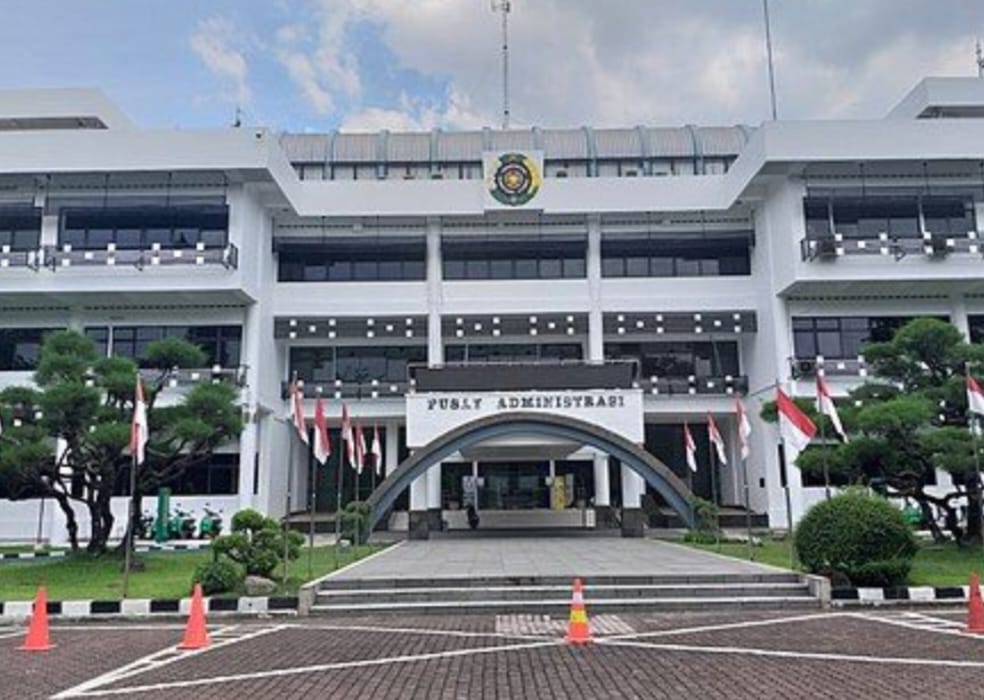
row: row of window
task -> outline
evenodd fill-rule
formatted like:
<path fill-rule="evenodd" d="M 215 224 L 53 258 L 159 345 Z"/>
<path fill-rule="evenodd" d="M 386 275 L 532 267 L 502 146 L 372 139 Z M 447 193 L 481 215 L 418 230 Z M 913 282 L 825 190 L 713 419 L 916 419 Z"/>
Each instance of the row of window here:
<path fill-rule="evenodd" d="M 28 251 L 37 250 L 39 246 L 41 225 L 41 209 L 27 206 L 9 206 L 0 208 L 0 247 L 9 246 L 12 251 Z"/>
<path fill-rule="evenodd" d="M 591 162 L 584 160 L 547 160 L 544 164 L 544 175 L 549 178 L 616 177 L 671 176 L 675 175 L 720 174 L 727 172 L 733 159 L 729 158 L 705 158 L 699 163 L 692 158 L 666 158 L 662 159 L 603 159 Z M 294 167 L 301 180 L 451 179 L 456 180 L 477 180 L 483 177 L 482 163 L 475 161 L 463 162 L 429 163 L 387 163 L 382 165 L 373 163 L 297 163 Z"/>
<path fill-rule="evenodd" d="M 206 357 L 205 367 L 219 366 L 225 368 L 234 368 L 240 366 L 241 360 L 242 328 L 236 325 L 222 325 L 220 326 L 132 326 L 90 327 L 85 329 L 85 334 L 92 339 L 101 355 L 109 355 L 135 359 L 142 366 L 142 360 L 150 343 L 170 337 L 182 339 L 194 344 L 201 348 Z"/>
<path fill-rule="evenodd" d="M 446 280 L 579 279 L 586 278 L 587 239 L 583 236 L 563 237 L 450 237 L 442 240 L 443 276 Z M 750 233 L 741 233 L 675 238 L 654 234 L 607 236 L 602 241 L 602 276 L 607 277 L 665 277 L 750 275 Z M 423 238 L 403 240 L 369 239 L 333 242 L 329 249 L 323 244 L 284 243 L 279 246 L 278 279 L 283 282 L 390 281 L 420 281 L 426 279 L 426 250 Z"/>
<path fill-rule="evenodd" d="M 795 357 L 809 359 L 818 356 L 834 359 L 853 359 L 862 353 L 862 346 L 868 342 L 886 342 L 891 340 L 897 330 L 914 317 L 907 316 L 848 317 L 792 317 L 792 325 Z M 946 322 L 947 316 L 937 317 Z M 971 317 L 983 320 L 984 317 Z"/>
<path fill-rule="evenodd" d="M 156 245 L 165 249 L 192 249 L 200 244 L 207 248 L 220 248 L 227 245 L 229 214 L 226 204 L 199 204 L 192 206 L 118 206 L 99 208 L 64 208 L 60 214 L 59 246 L 69 245 L 77 250 L 105 250 L 110 243 L 120 250 L 148 250 Z"/>
<path fill-rule="evenodd" d="M 973 198 L 969 196 L 959 197 L 929 195 L 905 196 L 838 197 L 809 197 L 804 200 L 807 236 L 812 239 L 821 238 L 837 232 L 847 238 L 877 238 L 882 233 L 899 238 L 919 238 L 924 230 L 934 234 L 949 236 L 965 236 L 970 231 L 976 231 L 976 221 Z"/>
<path fill-rule="evenodd" d="M 612 360 L 637 360 L 640 365 L 640 375 L 644 378 L 653 377 L 711 377 L 736 376 L 740 375 L 738 343 L 723 342 L 605 343 L 605 358 Z"/>

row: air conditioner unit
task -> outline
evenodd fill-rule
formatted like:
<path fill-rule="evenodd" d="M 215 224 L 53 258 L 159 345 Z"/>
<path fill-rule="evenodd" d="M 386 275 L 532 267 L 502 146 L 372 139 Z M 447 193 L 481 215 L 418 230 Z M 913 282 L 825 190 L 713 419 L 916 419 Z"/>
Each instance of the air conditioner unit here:
<path fill-rule="evenodd" d="M 623 176 L 626 177 L 637 177 L 638 175 L 638 171 L 634 169 L 630 170 L 625 170 Z"/>
<path fill-rule="evenodd" d="M 560 178 L 567 178 L 569 173 L 565 170 L 559 170 L 555 172 L 555 177 Z"/>
<path fill-rule="evenodd" d="M 798 378 L 812 376 L 816 374 L 817 364 L 816 360 L 812 359 L 804 359 L 798 358 L 793 361 L 793 378 L 798 379 Z"/>
<path fill-rule="evenodd" d="M 444 173 L 442 172 L 434 172 L 432 173 L 431 174 L 431 179 L 438 180 L 444 179 Z"/>

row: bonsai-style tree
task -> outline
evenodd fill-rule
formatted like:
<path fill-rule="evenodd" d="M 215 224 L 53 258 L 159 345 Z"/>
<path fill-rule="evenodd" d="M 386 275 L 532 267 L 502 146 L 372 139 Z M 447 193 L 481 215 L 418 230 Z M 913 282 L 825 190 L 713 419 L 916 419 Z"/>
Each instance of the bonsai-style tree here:
<path fill-rule="evenodd" d="M 817 416 L 811 400 L 796 401 L 823 429 L 830 440 L 822 447 L 801 452 L 796 463 L 801 470 L 817 474 L 828 472 L 847 481 L 865 485 L 888 496 L 912 499 L 918 506 L 936 540 L 944 539 L 933 506 L 944 513 L 944 526 L 958 543 L 979 541 L 981 526 L 981 489 L 976 477 L 975 445 L 978 459 L 984 464 L 984 440 L 975 441 L 969 429 L 965 384 L 966 371 L 984 359 L 984 348 L 966 342 L 955 327 L 939 319 L 922 318 L 911 321 L 897 331 L 891 341 L 866 344 L 862 351 L 872 370 L 872 378 L 849 393 L 849 399 L 837 404 L 850 441 L 832 443 L 834 433 L 825 416 Z M 935 468 L 949 472 L 955 488 L 939 496 L 926 491 L 935 482 Z M 776 421 L 775 404 L 770 402 L 763 410 L 763 419 Z M 959 506 L 967 504 L 967 530 L 960 527 Z"/>
<path fill-rule="evenodd" d="M 129 493 L 129 440 L 138 365 L 128 358 L 100 358 L 91 340 L 73 330 L 51 333 L 43 342 L 33 387 L 13 387 L 0 392 L 0 412 L 5 430 L 0 435 L 0 480 L 14 499 L 42 495 L 52 498 L 64 514 L 72 550 L 78 550 L 79 536 L 74 506 L 79 503 L 89 511 L 91 528 L 87 550 L 96 554 L 104 552 L 115 520 L 110 507 L 113 495 Z M 238 435 L 242 426 L 236 386 L 226 382 L 195 384 L 175 404 L 159 405 L 158 400 L 178 369 L 204 366 L 204 353 L 196 346 L 173 337 L 151 343 L 142 359 L 150 436 L 145 463 L 138 469 L 134 505 L 134 522 L 139 517 L 141 494 L 177 480 L 187 468 L 207 461 L 215 448 Z"/>

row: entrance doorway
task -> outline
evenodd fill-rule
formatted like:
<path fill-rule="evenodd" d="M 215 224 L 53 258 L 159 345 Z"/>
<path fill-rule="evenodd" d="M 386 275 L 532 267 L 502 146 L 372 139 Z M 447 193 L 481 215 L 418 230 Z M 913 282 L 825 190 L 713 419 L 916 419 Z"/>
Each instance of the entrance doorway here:
<path fill-rule="evenodd" d="M 478 510 L 523 510 L 546 509 L 550 508 L 550 466 L 548 462 L 511 462 L 479 463 L 478 468 Z"/>

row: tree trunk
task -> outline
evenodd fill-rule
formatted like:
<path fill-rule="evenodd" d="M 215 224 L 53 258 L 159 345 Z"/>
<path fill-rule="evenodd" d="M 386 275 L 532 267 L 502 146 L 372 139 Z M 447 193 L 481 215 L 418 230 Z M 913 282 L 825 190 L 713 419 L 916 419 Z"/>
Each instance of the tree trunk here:
<path fill-rule="evenodd" d="M 933 511 L 928 501 L 915 496 L 915 499 L 919 505 L 925 521 L 935 543 L 940 544 L 946 541 L 946 538 L 936 521 L 936 515 Z"/>
<path fill-rule="evenodd" d="M 78 524 L 67 495 L 52 491 L 51 495 L 58 505 L 65 517 L 66 527 L 71 549 L 73 553 L 78 551 L 79 546 L 78 539 Z"/>
<path fill-rule="evenodd" d="M 87 550 L 93 554 L 101 554 L 106 552 L 108 540 L 112 532 L 112 527 L 115 521 L 111 508 L 111 491 L 107 491 L 107 496 L 100 493 L 97 499 L 88 503 L 91 520 L 91 537 Z"/>

